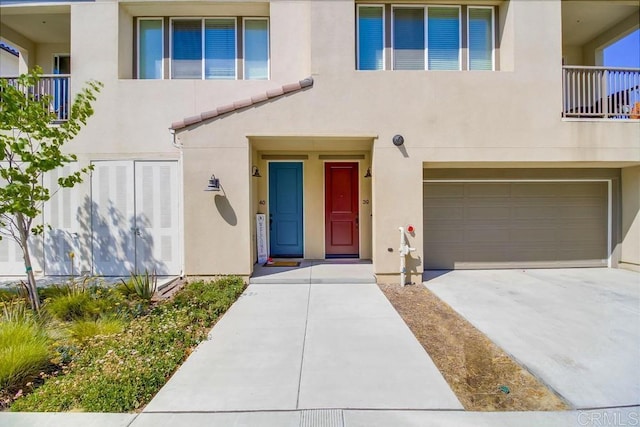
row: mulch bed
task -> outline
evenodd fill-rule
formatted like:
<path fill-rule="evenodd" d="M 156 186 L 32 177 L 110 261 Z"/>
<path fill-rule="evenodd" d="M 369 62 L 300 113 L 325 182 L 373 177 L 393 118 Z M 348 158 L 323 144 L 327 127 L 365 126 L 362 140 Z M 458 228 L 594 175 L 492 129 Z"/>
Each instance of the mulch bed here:
<path fill-rule="evenodd" d="M 466 410 L 479 411 L 545 411 L 569 409 L 568 404 L 517 363 L 483 334 L 450 307 L 422 285 L 400 287 L 399 285 L 380 285 L 381 289 L 428 353 Z"/>

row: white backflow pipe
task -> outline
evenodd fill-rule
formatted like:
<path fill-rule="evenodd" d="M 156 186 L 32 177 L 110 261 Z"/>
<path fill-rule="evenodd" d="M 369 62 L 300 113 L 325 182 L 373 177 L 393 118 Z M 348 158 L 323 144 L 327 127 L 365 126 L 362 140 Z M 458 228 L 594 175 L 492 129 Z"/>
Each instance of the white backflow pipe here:
<path fill-rule="evenodd" d="M 405 227 L 399 227 L 400 235 L 400 245 L 399 249 L 400 261 L 400 282 L 401 286 L 406 286 L 406 256 L 417 249 L 408 246 L 406 238 L 405 233 Z"/>

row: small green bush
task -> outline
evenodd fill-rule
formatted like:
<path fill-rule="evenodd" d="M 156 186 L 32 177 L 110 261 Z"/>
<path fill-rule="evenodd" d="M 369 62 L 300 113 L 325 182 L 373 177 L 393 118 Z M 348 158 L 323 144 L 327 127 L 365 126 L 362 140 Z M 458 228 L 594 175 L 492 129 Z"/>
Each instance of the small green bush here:
<path fill-rule="evenodd" d="M 173 301 L 165 301 L 154 306 L 142 316 L 134 318 L 122 332 L 112 335 L 97 335 L 87 339 L 80 349 L 61 347 L 63 351 L 70 353 L 70 362 L 65 375 L 49 379 L 32 393 L 18 399 L 11 407 L 11 411 L 57 411 L 76 410 L 106 412 L 124 412 L 134 410 L 149 402 L 196 345 L 206 338 L 212 324 L 237 298 L 245 287 L 240 277 L 227 277 L 212 283 L 197 282 L 188 285 L 176 295 Z"/>
<path fill-rule="evenodd" d="M 46 301 L 44 306 L 48 312 L 54 317 L 63 321 L 72 321 L 78 319 L 82 319 L 97 318 L 100 313 L 100 309 L 98 305 L 89 293 L 81 292 L 77 293 L 63 294 Z"/>
<path fill-rule="evenodd" d="M 52 355 L 50 349 L 50 341 L 43 329 L 34 321 L 26 319 L 22 321 L 0 321 L 0 389 L 9 390 L 17 388 L 29 377 L 35 375 L 48 365 Z"/>
<path fill-rule="evenodd" d="M 112 335 L 122 332 L 125 326 L 125 322 L 121 318 L 113 317 L 102 317 L 94 320 L 75 320 L 68 328 L 70 336 L 74 339 L 82 342 L 99 335 Z"/>

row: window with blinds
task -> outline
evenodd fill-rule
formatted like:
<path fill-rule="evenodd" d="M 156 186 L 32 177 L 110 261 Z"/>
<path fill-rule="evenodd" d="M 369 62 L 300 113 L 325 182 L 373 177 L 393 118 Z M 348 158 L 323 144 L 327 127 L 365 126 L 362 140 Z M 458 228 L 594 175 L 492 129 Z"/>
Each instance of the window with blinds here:
<path fill-rule="evenodd" d="M 428 63 L 428 70 L 460 70 L 460 7 L 428 7 L 428 45 L 427 49 Z"/>
<path fill-rule="evenodd" d="M 138 22 L 138 30 L 139 34 L 138 43 L 138 79 L 161 79 L 163 76 L 163 23 L 162 19 L 140 19 Z"/>
<path fill-rule="evenodd" d="M 171 71 L 171 79 L 201 79 L 203 70 L 202 63 L 203 49 L 202 26 L 203 23 L 201 19 L 178 19 L 172 20 Z"/>
<path fill-rule="evenodd" d="M 361 70 L 382 70 L 390 68 L 395 70 L 494 70 L 494 7 L 490 6 L 442 5 L 357 5 L 356 32 L 356 69 Z M 385 45 L 385 28 L 390 28 L 390 36 L 391 45 Z M 391 54 L 391 61 L 385 61 L 385 47 Z M 463 29 L 466 29 L 466 39 L 463 47 Z M 385 11 L 391 10 L 390 16 L 386 16 Z"/>
<path fill-rule="evenodd" d="M 394 8 L 393 13 L 393 68 L 396 70 L 424 70 L 425 66 L 425 33 L 424 8 Z"/>
<path fill-rule="evenodd" d="M 137 29 L 137 78 L 142 79 L 160 79 L 164 78 L 163 62 L 168 61 L 169 69 L 166 75 L 172 79 L 269 79 L 269 25 L 268 18 L 244 18 L 241 25 L 237 17 L 227 18 L 139 18 Z M 239 58 L 243 58 L 244 72 L 238 72 Z M 168 23 L 168 35 L 165 35 L 164 22 Z M 244 40 L 243 46 L 238 46 L 238 39 Z M 168 47 L 164 46 L 165 37 L 169 40 Z"/>
<path fill-rule="evenodd" d="M 494 51 L 494 35 L 493 27 L 494 13 L 493 8 L 487 7 L 468 7 L 468 65 L 470 70 L 494 70 L 494 64 L 493 53 Z"/>
<path fill-rule="evenodd" d="M 244 19 L 244 79 L 269 79 L 269 59 L 268 20 L 264 19 L 252 19 Z"/>
<path fill-rule="evenodd" d="M 236 20 L 233 18 L 225 18 L 223 19 L 204 19 L 204 79 L 236 79 Z"/>
<path fill-rule="evenodd" d="M 357 69 L 362 70 L 380 70 L 384 69 L 384 10 L 383 6 L 358 6 L 357 29 L 358 37 L 357 60 Z"/>

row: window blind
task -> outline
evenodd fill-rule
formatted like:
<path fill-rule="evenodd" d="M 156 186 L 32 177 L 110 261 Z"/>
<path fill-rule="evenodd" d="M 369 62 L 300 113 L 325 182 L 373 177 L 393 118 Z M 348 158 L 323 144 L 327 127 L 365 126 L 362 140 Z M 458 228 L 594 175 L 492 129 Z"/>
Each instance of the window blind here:
<path fill-rule="evenodd" d="M 430 70 L 460 70 L 459 56 L 460 46 L 460 28 L 459 9 L 451 7 L 428 7 L 428 65 Z"/>
<path fill-rule="evenodd" d="M 269 52 L 268 37 L 268 21 L 265 19 L 248 19 L 244 21 L 244 67 L 245 79 L 268 79 L 269 74 L 268 65 Z"/>
<path fill-rule="evenodd" d="M 362 6 L 358 8 L 358 61 L 357 65 L 359 70 L 381 70 L 384 68 L 383 59 L 383 48 L 384 44 L 383 35 L 383 7 Z"/>
<path fill-rule="evenodd" d="M 172 20 L 172 52 L 171 77 L 174 79 L 202 79 L 202 20 Z"/>
<path fill-rule="evenodd" d="M 493 51 L 492 28 L 493 24 L 492 19 L 492 10 L 488 8 L 469 8 L 468 33 L 469 65 L 469 70 L 492 70 L 493 66 L 492 51 Z"/>
<path fill-rule="evenodd" d="M 163 41 L 162 19 L 145 19 L 139 21 L 139 29 L 138 78 L 143 79 L 162 79 Z"/>
<path fill-rule="evenodd" d="M 235 79 L 236 75 L 236 58 L 235 23 L 235 19 L 223 19 L 205 19 L 205 42 L 204 47 L 205 69 L 205 79 Z"/>
<path fill-rule="evenodd" d="M 424 8 L 394 8 L 393 13 L 393 68 L 396 70 L 424 70 L 425 66 L 424 56 L 425 40 L 424 17 Z"/>

